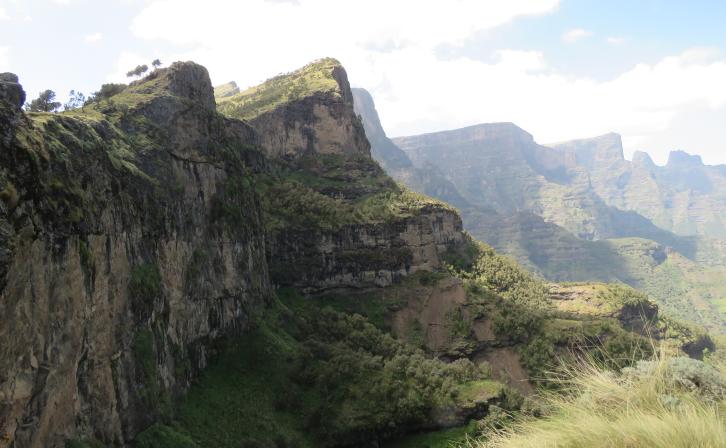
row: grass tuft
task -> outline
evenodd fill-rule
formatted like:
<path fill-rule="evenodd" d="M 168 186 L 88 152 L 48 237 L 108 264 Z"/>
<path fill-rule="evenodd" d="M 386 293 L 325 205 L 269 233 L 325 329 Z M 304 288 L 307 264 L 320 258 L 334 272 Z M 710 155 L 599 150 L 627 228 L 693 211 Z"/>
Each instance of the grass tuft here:
<path fill-rule="evenodd" d="M 545 396 L 547 415 L 540 419 L 524 419 L 486 439 L 469 443 L 471 448 L 518 448 L 541 447 L 574 448 L 578 447 L 637 448 L 719 447 L 726 446 L 726 418 L 723 413 L 726 396 L 723 387 L 726 382 L 726 369 L 724 365 L 710 366 L 700 361 L 660 354 L 650 361 L 640 361 L 633 367 L 617 372 L 608 370 L 592 360 L 579 362 L 565 369 L 559 379 L 565 392 Z"/>

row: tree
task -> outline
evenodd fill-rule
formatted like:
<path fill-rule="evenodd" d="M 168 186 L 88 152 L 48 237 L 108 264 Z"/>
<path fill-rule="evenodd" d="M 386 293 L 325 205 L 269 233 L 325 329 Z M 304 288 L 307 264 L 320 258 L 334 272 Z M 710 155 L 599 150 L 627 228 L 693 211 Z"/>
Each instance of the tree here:
<path fill-rule="evenodd" d="M 87 102 L 100 102 L 101 100 L 108 99 L 113 96 L 117 94 L 122 92 L 127 86 L 124 84 L 119 84 L 110 83 L 102 85 L 100 90 L 96 92 L 89 98 Z"/>
<path fill-rule="evenodd" d="M 127 72 L 126 76 L 129 77 L 136 77 L 140 76 L 146 72 L 148 71 L 148 66 L 145 64 L 141 65 L 139 65 L 134 69 L 128 72 Z"/>
<path fill-rule="evenodd" d="M 68 102 L 64 104 L 64 110 L 69 110 L 76 109 L 83 106 L 86 101 L 86 97 L 82 92 L 78 92 L 71 90 L 69 94 L 69 98 Z"/>
<path fill-rule="evenodd" d="M 153 59 L 152 63 L 151 63 L 154 68 L 154 69 L 158 69 L 162 64 L 160 60 L 158 58 L 154 60 Z"/>
<path fill-rule="evenodd" d="M 30 104 L 26 106 L 26 110 L 33 112 L 53 112 L 57 111 L 60 107 L 62 103 L 54 101 L 56 96 L 55 92 L 51 90 L 45 90 L 39 94 L 38 98 L 34 99 Z"/>

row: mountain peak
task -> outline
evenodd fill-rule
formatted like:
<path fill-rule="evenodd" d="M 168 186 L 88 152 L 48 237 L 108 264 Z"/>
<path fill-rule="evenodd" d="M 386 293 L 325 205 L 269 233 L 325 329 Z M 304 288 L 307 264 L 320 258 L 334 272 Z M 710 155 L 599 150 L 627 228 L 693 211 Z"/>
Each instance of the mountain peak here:
<path fill-rule="evenodd" d="M 635 151 L 633 154 L 632 162 L 634 165 L 648 167 L 655 167 L 655 164 L 649 154 L 645 152 L 641 151 Z"/>
<path fill-rule="evenodd" d="M 214 87 L 214 94 L 216 99 L 224 98 L 232 96 L 237 94 L 241 91 L 235 81 L 230 81 L 230 82 Z"/>
<path fill-rule="evenodd" d="M 376 110 L 372 95 L 366 90 L 362 88 L 352 88 L 351 91 L 353 95 L 355 109 L 358 114 L 365 117 L 364 124 L 366 128 L 366 133 L 370 139 L 373 135 L 381 135 L 385 136 L 385 132 L 380 122 L 380 119 Z"/>
<path fill-rule="evenodd" d="M 432 142 L 440 140 L 452 143 L 460 143 L 470 141 L 483 141 L 506 140 L 511 142 L 532 143 L 534 142 L 533 136 L 513 123 L 509 122 L 498 122 L 496 123 L 483 123 L 456 129 L 423 134 L 418 136 L 404 137 L 398 137 L 393 139 L 401 148 L 405 150 L 406 142 L 413 139 Z"/>
<path fill-rule="evenodd" d="M 249 120 L 273 110 L 281 105 L 318 95 L 329 95 L 341 97 L 352 105 L 352 98 L 346 72 L 338 60 L 333 58 L 323 58 L 312 62 L 299 69 L 289 73 L 281 74 L 267 80 L 259 85 L 226 97 L 218 97 L 220 101 L 220 110 L 236 117 Z"/>
<path fill-rule="evenodd" d="M 188 61 L 186 62 L 175 62 L 168 67 L 155 70 L 145 77 L 130 84 L 126 92 L 141 94 L 162 94 L 166 93 L 195 102 L 210 110 L 216 110 L 214 92 L 209 74 L 206 68 L 194 62 Z"/>
<path fill-rule="evenodd" d="M 670 168 L 681 168 L 698 167 L 703 166 L 703 161 L 699 155 L 692 155 L 684 151 L 680 150 L 676 150 L 670 152 L 667 164 L 666 166 Z"/>
<path fill-rule="evenodd" d="M 574 160 L 576 164 L 590 168 L 607 165 L 625 160 L 624 155 L 621 135 L 612 132 L 599 136 L 590 138 L 573 140 L 564 142 L 546 145 L 547 146 L 565 151 L 566 155 L 570 160 Z"/>

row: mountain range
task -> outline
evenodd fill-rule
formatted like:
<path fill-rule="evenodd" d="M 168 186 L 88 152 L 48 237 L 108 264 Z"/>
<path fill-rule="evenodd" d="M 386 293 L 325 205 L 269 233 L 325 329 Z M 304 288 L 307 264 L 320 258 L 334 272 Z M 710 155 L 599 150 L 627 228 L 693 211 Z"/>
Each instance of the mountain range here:
<path fill-rule="evenodd" d="M 369 95 L 350 88 L 346 71 L 336 59 L 325 58 L 242 91 L 233 83 L 213 88 L 207 69 L 193 62 L 175 62 L 127 85 L 104 86 L 89 102 L 59 113 L 24 111 L 25 93 L 17 75 L 0 73 L 0 448 L 172 447 L 177 448 L 424 446 L 418 436 L 447 439 L 453 430 L 460 441 L 488 432 L 487 420 L 530 410 L 538 389 L 557 390 L 557 379 L 548 375 L 554 365 L 588 356 L 614 372 L 663 350 L 704 369 L 706 355 L 721 352 L 706 330 L 671 317 L 675 302 L 658 302 L 626 285 L 599 282 L 553 283 L 546 272 L 603 272 L 602 281 L 651 267 L 643 281 L 674 281 L 666 268 L 685 273 L 689 288 L 707 255 L 719 274 L 719 246 L 703 236 L 677 236 L 636 213 L 610 206 L 581 178 L 540 156 L 543 148 L 513 125 L 486 125 L 434 135 L 391 140 L 384 134 Z M 541 275 L 536 275 L 471 236 L 465 226 L 516 256 Z M 703 316 L 709 315 L 715 301 L 704 300 Z"/>
<path fill-rule="evenodd" d="M 511 123 L 482 124 L 454 130 L 389 139 L 381 125 L 371 95 L 363 89 L 353 89 L 356 108 L 371 139 L 372 153 L 392 177 L 415 190 L 455 205 L 461 212 L 465 228 L 476 238 L 486 242 L 551 281 L 617 281 L 642 289 L 658 300 L 666 310 L 683 319 L 703 324 L 718 332 L 723 332 L 726 303 L 726 244 L 722 239 L 726 230 L 722 221 L 726 213 L 726 166 L 704 166 L 699 157 L 676 151 L 671 154 L 667 166 L 656 166 L 646 153 L 636 152 L 632 161 L 625 160 L 620 136 L 613 133 L 594 138 L 547 145 L 538 144 L 530 134 Z"/>

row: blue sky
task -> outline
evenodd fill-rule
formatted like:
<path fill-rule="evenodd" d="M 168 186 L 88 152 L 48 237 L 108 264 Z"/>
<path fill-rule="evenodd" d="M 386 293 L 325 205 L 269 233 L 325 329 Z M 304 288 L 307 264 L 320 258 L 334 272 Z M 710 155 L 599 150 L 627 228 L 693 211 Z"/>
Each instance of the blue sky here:
<path fill-rule="evenodd" d="M 233 80 L 246 87 L 325 55 L 339 58 L 347 68 L 352 84 L 371 90 L 389 136 L 413 134 L 494 121 L 513 121 L 543 143 L 592 136 L 612 131 L 623 134 L 627 155 L 638 149 L 648 151 L 658 163 L 664 163 L 670 150 L 681 149 L 702 155 L 707 163 L 726 163 L 726 59 L 726 1 L 677 1 L 511 0 L 506 2 L 479 0 L 429 0 L 369 1 L 297 0 L 195 1 L 187 0 L 0 0 L 0 70 L 17 72 L 30 96 L 50 87 L 63 99 L 71 88 L 89 93 L 106 81 L 124 81 L 124 71 L 158 57 L 165 62 L 190 58 L 207 66 L 215 84 Z"/>

